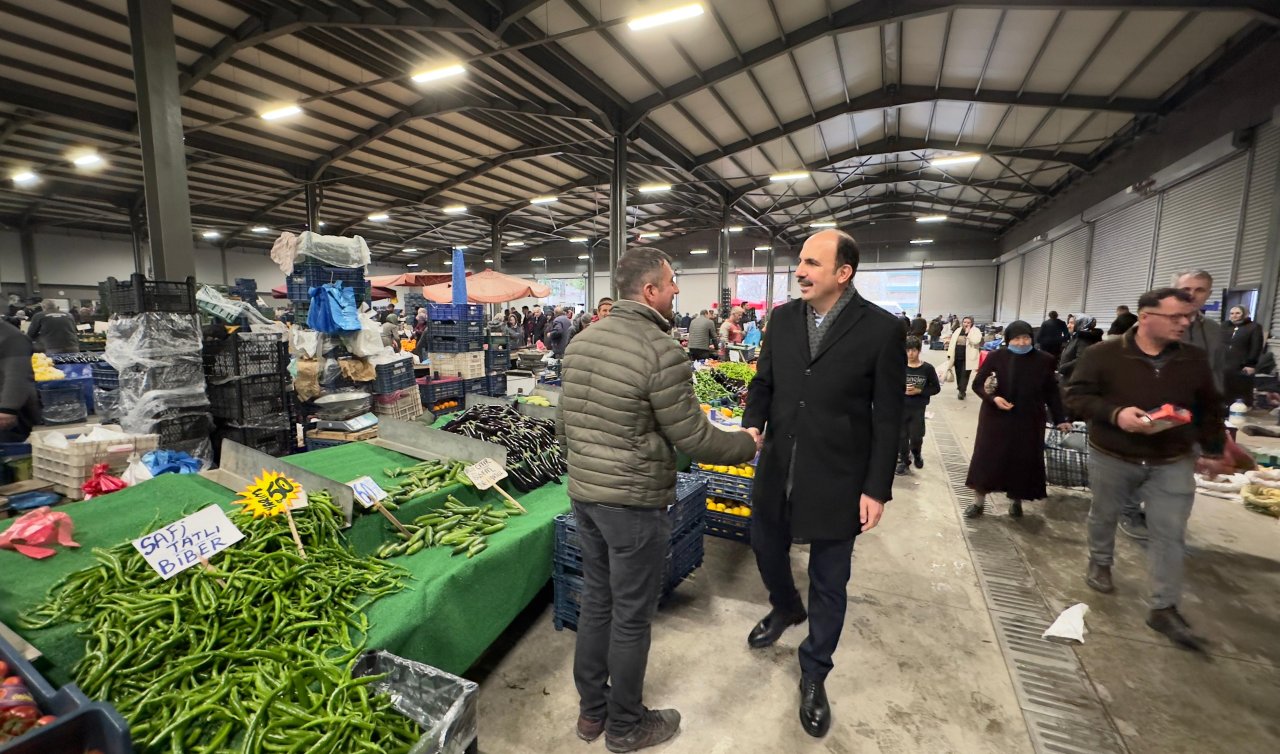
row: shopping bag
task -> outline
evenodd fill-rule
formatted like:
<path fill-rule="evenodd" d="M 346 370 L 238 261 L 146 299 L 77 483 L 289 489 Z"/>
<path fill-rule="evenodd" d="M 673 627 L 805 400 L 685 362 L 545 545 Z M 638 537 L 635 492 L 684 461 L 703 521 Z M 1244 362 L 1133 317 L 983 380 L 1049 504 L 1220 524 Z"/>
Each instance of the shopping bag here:
<path fill-rule="evenodd" d="M 354 290 L 339 281 L 322 286 L 327 290 L 330 312 L 337 332 L 357 332 L 362 329 L 357 310 Z"/>

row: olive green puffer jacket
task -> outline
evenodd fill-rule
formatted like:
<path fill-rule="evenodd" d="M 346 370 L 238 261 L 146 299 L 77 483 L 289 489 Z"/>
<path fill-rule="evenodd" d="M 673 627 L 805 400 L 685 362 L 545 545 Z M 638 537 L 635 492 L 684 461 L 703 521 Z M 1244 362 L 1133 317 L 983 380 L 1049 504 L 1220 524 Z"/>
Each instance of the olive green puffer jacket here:
<path fill-rule="evenodd" d="M 664 507 L 674 502 L 677 448 L 696 460 L 720 464 L 738 464 L 752 459 L 756 450 L 753 438 L 745 432 L 719 430 L 701 411 L 694 394 L 688 357 L 669 333 L 670 325 L 656 310 L 636 301 L 620 300 L 610 314 L 572 339 L 563 362 L 560 416 L 568 445 L 569 495 L 573 501 L 644 507 Z"/>

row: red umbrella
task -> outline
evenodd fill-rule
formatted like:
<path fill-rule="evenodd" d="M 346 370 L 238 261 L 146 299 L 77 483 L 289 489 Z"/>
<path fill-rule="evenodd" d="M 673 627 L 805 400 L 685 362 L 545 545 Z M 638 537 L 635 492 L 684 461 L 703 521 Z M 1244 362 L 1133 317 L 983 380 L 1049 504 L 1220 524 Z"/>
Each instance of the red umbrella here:
<path fill-rule="evenodd" d="M 551 288 L 536 282 L 523 279 L 486 269 L 467 278 L 467 298 L 471 303 L 486 304 L 503 303 L 529 297 L 541 298 L 551 295 Z M 438 303 L 452 303 L 452 282 L 447 282 L 423 287 L 422 293 L 428 300 Z"/>
<path fill-rule="evenodd" d="M 427 286 L 449 281 L 453 278 L 451 273 L 403 273 L 392 275 L 369 276 L 365 278 L 374 286 L 386 288 Z"/>

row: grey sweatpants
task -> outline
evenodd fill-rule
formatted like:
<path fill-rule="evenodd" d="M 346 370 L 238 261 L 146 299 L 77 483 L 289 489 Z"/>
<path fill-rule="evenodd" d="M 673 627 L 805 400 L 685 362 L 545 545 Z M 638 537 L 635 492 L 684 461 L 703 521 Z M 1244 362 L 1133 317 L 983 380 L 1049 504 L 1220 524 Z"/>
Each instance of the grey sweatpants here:
<path fill-rule="evenodd" d="M 1182 593 L 1186 529 L 1195 496 L 1194 459 L 1190 457 L 1164 465 L 1132 463 L 1110 456 L 1092 447 L 1089 457 L 1089 473 L 1093 499 L 1088 518 L 1088 539 L 1091 561 L 1108 567 L 1113 564 L 1117 523 L 1122 511 L 1131 500 L 1140 500 L 1146 503 L 1146 519 L 1149 532 L 1148 555 L 1151 586 L 1151 609 L 1160 609 L 1177 605 Z"/>

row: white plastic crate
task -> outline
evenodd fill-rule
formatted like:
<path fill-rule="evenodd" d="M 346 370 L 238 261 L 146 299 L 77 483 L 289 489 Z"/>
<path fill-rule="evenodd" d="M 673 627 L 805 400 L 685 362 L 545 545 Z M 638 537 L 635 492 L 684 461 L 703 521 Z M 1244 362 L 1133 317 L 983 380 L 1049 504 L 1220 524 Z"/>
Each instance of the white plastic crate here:
<path fill-rule="evenodd" d="M 81 442 L 70 440 L 66 448 L 54 447 L 47 442 L 52 432 L 36 432 L 29 437 L 32 448 L 32 474 L 35 479 L 52 483 L 56 491 L 69 499 L 78 500 L 83 498 L 82 484 L 91 476 L 94 466 L 105 462 L 113 475 L 121 475 L 127 466 L 129 457 L 135 452 L 141 454 L 158 448 L 159 436 L 155 434 L 130 435 L 128 439 Z M 122 431 L 118 425 L 103 425 L 106 430 Z"/>
<path fill-rule="evenodd" d="M 423 410 L 418 389 L 417 386 L 385 395 L 374 395 L 372 410 L 374 414 L 382 418 L 406 421 L 413 421 L 423 414 Z M 390 398 L 396 398 L 393 400 L 385 400 Z"/>
<path fill-rule="evenodd" d="M 429 353 L 430 367 L 432 374 L 438 374 L 442 377 L 459 377 L 464 380 L 482 378 L 486 376 L 484 351 L 458 353 Z"/>

